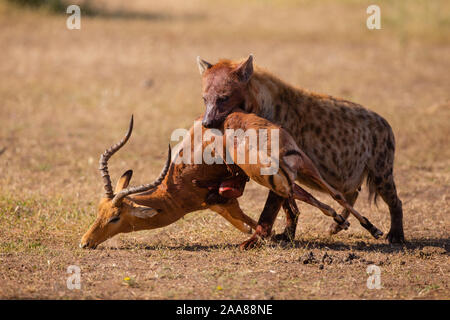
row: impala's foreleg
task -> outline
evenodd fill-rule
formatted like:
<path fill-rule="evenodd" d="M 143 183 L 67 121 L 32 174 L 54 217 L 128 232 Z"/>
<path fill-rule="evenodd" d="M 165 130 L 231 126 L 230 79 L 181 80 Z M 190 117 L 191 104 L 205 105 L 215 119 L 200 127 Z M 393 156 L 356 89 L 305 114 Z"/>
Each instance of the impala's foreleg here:
<path fill-rule="evenodd" d="M 355 203 L 359 193 L 359 191 L 349 193 L 345 194 L 344 193 L 344 197 L 350 206 L 353 206 Z M 342 230 L 338 224 L 333 222 L 330 226 L 329 231 L 330 235 L 336 234 Z M 343 209 L 340 214 L 345 219 L 347 219 L 351 212 L 344 208 Z"/>
<path fill-rule="evenodd" d="M 236 228 L 245 233 L 252 233 L 252 229 L 255 230 L 257 225 L 256 221 L 246 215 L 241 209 L 237 200 L 238 199 L 229 199 L 227 203 L 221 204 L 211 205 L 209 208 L 219 214 L 232 224 Z"/>

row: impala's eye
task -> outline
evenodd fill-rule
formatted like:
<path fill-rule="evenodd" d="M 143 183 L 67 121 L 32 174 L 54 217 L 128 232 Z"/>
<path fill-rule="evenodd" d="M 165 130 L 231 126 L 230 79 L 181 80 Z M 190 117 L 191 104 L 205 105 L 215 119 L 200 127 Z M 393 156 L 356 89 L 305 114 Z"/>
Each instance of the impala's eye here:
<path fill-rule="evenodd" d="M 115 216 L 111 218 L 110 219 L 108 222 L 109 223 L 115 223 L 119 221 L 120 219 L 120 217 L 119 216 Z"/>

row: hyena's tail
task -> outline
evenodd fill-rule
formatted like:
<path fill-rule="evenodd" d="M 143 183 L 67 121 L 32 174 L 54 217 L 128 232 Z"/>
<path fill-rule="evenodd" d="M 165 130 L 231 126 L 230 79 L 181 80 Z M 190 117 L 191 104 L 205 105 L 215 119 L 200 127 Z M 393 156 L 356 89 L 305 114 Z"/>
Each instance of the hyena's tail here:
<path fill-rule="evenodd" d="M 375 176 L 374 172 L 371 170 L 369 170 L 367 174 L 366 183 L 368 190 L 369 195 L 368 196 L 368 201 L 371 202 L 372 202 L 372 200 L 377 207 L 377 200 L 379 195 L 377 191 L 377 185 L 375 182 L 376 177 Z"/>

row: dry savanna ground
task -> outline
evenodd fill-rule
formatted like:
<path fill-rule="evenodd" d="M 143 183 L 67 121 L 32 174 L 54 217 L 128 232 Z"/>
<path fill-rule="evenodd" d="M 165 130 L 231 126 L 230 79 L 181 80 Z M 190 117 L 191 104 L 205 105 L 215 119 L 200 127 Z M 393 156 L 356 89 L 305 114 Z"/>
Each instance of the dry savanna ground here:
<path fill-rule="evenodd" d="M 99 8 L 95 16 L 82 16 L 81 30 L 67 30 L 66 15 L 17 8 L 2 0 L 0 5 L 0 298 L 102 299 L 180 299 L 449 299 L 450 97 L 450 5 L 448 1 L 375 1 L 381 8 L 382 30 L 367 30 L 366 25 L 366 7 L 374 1 L 218 1 L 133 1 L 90 1 Z M 259 249 L 241 253 L 237 246 L 249 236 L 239 232 L 221 217 L 210 211 L 196 212 L 165 228 L 119 235 L 92 250 L 78 249 L 79 239 L 94 220 L 102 186 L 97 163 L 100 153 L 123 134 L 131 114 L 135 115 L 135 129 L 129 144 L 109 162 L 113 180 L 130 167 L 134 170 L 133 184 L 150 182 L 162 167 L 170 134 L 175 128 L 188 128 L 203 110 L 200 92 L 200 79 L 195 61 L 197 54 L 213 62 L 222 57 L 239 58 L 255 54 L 255 61 L 287 81 L 314 91 L 342 97 L 362 104 L 384 116 L 394 128 L 397 144 L 395 172 L 399 196 L 403 200 L 406 246 L 392 248 L 383 240 L 375 240 L 352 218 L 350 229 L 332 237 L 326 235 L 330 220 L 314 208 L 302 204 L 296 239 L 293 243 L 269 243 Z M 365 189 L 355 207 L 386 233 L 390 224 L 387 207 L 382 203 L 377 207 L 368 203 Z M 257 220 L 268 192 L 251 182 L 240 200 L 245 212 Z M 81 290 L 69 290 L 66 285 L 68 265 L 78 265 L 81 269 Z M 368 290 L 366 269 L 372 263 L 381 269 L 381 289 Z M 284 215 L 280 213 L 275 226 L 276 232 L 284 228 Z M 326 195 L 314 193 L 323 201 L 339 209 Z"/>

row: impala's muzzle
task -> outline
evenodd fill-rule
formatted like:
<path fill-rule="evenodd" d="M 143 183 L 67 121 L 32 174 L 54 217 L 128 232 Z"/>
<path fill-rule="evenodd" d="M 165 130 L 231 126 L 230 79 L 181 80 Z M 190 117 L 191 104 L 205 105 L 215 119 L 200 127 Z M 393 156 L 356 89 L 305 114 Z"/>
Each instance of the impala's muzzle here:
<path fill-rule="evenodd" d="M 83 242 L 84 241 L 80 242 L 79 247 L 83 249 L 95 249 L 97 248 L 97 244 L 94 243 L 89 241 Z"/>

